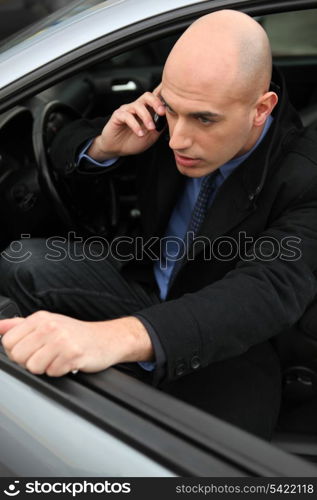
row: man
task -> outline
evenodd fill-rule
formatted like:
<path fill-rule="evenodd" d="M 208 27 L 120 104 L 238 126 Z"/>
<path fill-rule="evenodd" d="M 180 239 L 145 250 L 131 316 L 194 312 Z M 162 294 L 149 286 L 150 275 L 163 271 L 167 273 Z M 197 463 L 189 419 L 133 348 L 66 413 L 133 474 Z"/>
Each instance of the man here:
<path fill-rule="evenodd" d="M 45 241 L 30 241 L 26 247 L 33 257 L 18 265 L 1 261 L 2 293 L 16 299 L 26 317 L 4 320 L 0 324 L 4 347 L 9 357 L 34 373 L 60 376 L 73 370 L 93 372 L 118 364 L 145 380 L 174 395 L 241 427 L 264 437 L 270 436 L 276 422 L 280 400 L 280 373 L 278 360 L 268 339 L 295 324 L 316 294 L 314 272 L 317 266 L 317 199 L 316 138 L 303 130 L 296 114 L 288 102 L 282 81 L 275 81 L 281 87 L 270 87 L 272 66 L 269 42 L 261 26 L 245 14 L 224 10 L 202 17 L 181 36 L 168 57 L 159 88 L 116 110 L 108 121 L 78 121 L 60 133 L 54 145 L 51 158 L 58 169 L 79 163 L 75 171 L 84 173 L 130 160 L 123 157 L 137 155 L 139 196 L 144 241 L 154 237 L 186 240 L 186 256 L 177 247 L 171 258 L 166 244 L 158 260 L 145 259 L 126 263 L 84 261 L 77 263 L 70 258 L 57 262 L 45 261 Z M 169 136 L 156 130 L 149 107 L 167 119 Z"/>

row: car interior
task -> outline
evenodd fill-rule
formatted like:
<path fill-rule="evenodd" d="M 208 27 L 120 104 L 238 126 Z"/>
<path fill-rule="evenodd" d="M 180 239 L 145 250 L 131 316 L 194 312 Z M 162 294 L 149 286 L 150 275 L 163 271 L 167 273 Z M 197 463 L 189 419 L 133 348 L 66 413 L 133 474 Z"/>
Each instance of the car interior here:
<path fill-rule="evenodd" d="M 82 237 L 97 235 L 110 239 L 123 235 L 134 235 L 138 233 L 140 215 L 135 193 L 135 170 L 123 166 L 110 172 L 91 175 L 71 175 L 66 171 L 55 171 L 50 163 L 50 147 L 55 136 L 62 127 L 78 117 L 93 118 L 99 116 L 107 116 L 123 103 L 131 101 L 144 92 L 155 88 L 160 82 L 163 64 L 170 49 L 180 33 L 174 32 L 163 38 L 157 38 L 144 45 L 139 45 L 96 64 L 90 65 L 76 74 L 27 99 L 0 115 L 0 160 L 1 166 L 0 191 L 0 248 L 2 252 L 11 244 L 12 258 L 20 258 L 13 242 L 24 238 L 37 237 L 66 236 L 71 232 Z M 317 458 L 317 316 L 313 304 L 298 324 L 272 341 L 278 352 L 283 367 L 284 379 L 282 409 L 273 442 L 279 447 L 314 462 Z M 300 12 L 278 13 L 261 16 L 257 19 L 267 31 L 272 45 L 274 63 L 284 75 L 291 102 L 299 112 L 305 126 L 317 127 L 317 43 L 315 35 L 317 8 Z M 19 148 L 15 145 L 19 137 Z"/>

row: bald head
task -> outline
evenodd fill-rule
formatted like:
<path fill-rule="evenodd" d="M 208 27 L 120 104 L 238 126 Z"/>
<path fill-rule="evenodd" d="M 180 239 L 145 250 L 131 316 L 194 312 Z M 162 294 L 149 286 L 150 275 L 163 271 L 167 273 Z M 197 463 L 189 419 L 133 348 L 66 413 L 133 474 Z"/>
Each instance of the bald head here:
<path fill-rule="evenodd" d="M 206 86 L 213 84 L 212 93 L 217 83 L 220 88 L 234 99 L 249 100 L 255 100 L 262 94 L 268 90 L 271 78 L 272 68 L 272 59 L 269 41 L 265 32 L 259 24 L 246 14 L 231 10 L 221 10 L 200 18 L 191 25 L 179 39 L 173 48 L 166 62 L 163 77 L 175 80 L 175 74 L 186 75 L 186 80 L 192 80 L 196 85 L 200 79 L 201 85 Z"/>

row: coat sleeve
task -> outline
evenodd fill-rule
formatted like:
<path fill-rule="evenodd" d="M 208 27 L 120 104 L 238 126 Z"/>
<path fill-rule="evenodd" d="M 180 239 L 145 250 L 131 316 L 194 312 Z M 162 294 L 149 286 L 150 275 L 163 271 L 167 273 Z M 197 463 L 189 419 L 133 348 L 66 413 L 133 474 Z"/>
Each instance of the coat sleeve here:
<path fill-rule="evenodd" d="M 54 139 L 51 147 L 49 156 L 53 167 L 60 175 L 67 176 L 78 170 L 77 167 L 78 156 L 81 150 L 87 141 L 94 138 L 100 134 L 107 120 L 103 118 L 98 118 L 93 120 L 81 119 L 77 120 L 63 128 L 59 132 Z M 103 172 L 106 170 L 102 167 L 97 167 L 93 166 L 93 171 L 98 171 Z M 84 173 L 84 169 L 82 169 L 82 173 Z"/>
<path fill-rule="evenodd" d="M 317 179 L 315 178 L 308 189 L 294 200 L 270 225 L 256 240 L 246 259 L 240 260 L 234 269 L 226 274 L 223 278 L 193 293 L 188 293 L 177 299 L 156 305 L 138 312 L 138 316 L 147 320 L 155 330 L 163 347 L 167 358 L 166 381 L 171 381 L 212 363 L 242 354 L 252 346 L 262 342 L 278 334 L 297 322 L 313 299 L 317 291 L 314 272 L 317 268 Z M 272 255 L 272 241 L 274 241 L 274 252 Z M 262 258 L 264 254 L 270 258 Z"/>

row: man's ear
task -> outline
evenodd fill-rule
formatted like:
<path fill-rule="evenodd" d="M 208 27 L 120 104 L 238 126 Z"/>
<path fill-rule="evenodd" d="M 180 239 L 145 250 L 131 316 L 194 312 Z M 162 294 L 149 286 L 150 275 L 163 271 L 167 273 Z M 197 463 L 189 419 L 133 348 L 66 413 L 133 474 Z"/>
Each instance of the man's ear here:
<path fill-rule="evenodd" d="M 275 92 L 269 91 L 262 95 L 258 100 L 256 104 L 256 111 L 254 119 L 254 125 L 258 127 L 263 125 L 268 117 L 271 113 L 276 105 L 278 101 L 278 97 Z"/>

